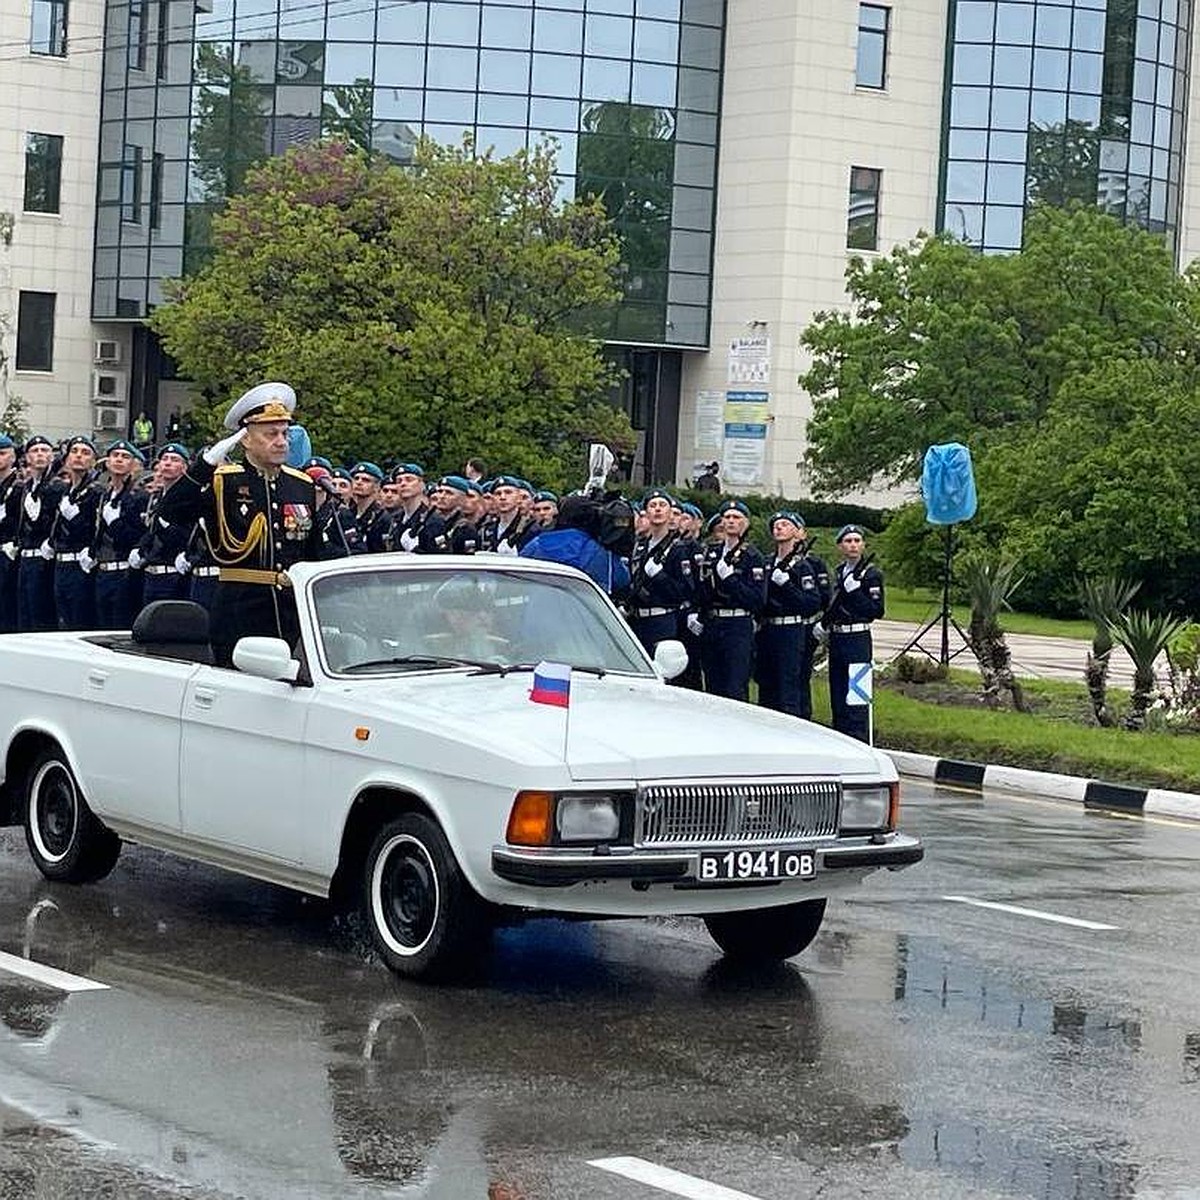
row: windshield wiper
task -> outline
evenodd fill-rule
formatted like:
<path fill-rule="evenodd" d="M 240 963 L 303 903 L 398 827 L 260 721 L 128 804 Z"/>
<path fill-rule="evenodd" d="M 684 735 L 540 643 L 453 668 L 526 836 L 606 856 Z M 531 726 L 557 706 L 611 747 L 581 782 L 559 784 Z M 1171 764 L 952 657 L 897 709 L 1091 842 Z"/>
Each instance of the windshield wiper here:
<path fill-rule="evenodd" d="M 474 668 L 476 674 L 504 673 L 508 668 L 500 664 L 465 658 L 413 654 L 357 662 L 342 668 L 342 673 L 347 674 L 396 666 L 411 666 L 416 667 L 429 666 Z"/>
<path fill-rule="evenodd" d="M 539 664 L 526 662 L 506 665 L 498 672 L 503 675 L 512 672 L 534 672 Z M 609 669 L 600 667 L 582 666 L 571 664 L 571 671 L 588 674 L 601 678 L 605 677 L 609 673 Z"/>

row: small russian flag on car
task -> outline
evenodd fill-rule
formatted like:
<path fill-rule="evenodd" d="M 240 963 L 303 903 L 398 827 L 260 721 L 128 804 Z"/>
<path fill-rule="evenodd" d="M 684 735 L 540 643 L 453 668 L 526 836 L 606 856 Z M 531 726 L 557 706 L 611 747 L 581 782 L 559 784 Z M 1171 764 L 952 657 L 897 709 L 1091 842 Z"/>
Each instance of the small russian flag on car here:
<path fill-rule="evenodd" d="M 569 665 L 543 661 L 534 669 L 533 682 L 529 698 L 534 702 L 565 708 L 569 706 L 571 669 Z"/>

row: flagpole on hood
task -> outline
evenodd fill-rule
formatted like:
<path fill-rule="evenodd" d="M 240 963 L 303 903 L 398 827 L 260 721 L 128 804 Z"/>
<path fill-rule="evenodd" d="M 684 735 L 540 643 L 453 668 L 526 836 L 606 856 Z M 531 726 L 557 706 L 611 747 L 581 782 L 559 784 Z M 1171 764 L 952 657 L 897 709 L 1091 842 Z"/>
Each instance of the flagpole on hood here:
<path fill-rule="evenodd" d="M 565 764 L 567 757 L 569 734 L 571 678 L 573 669 L 566 664 L 542 661 L 535 667 L 532 686 L 529 694 L 531 701 L 564 709 L 562 757 Z"/>

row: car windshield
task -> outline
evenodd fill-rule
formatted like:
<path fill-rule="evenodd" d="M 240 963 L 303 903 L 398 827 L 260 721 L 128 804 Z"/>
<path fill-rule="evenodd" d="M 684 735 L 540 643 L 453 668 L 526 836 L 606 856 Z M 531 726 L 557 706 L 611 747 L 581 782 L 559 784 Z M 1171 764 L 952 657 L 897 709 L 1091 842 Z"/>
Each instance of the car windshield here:
<path fill-rule="evenodd" d="M 516 569 L 405 568 L 365 569 L 317 579 L 312 586 L 312 600 L 323 660 L 331 672 L 362 677 L 465 666 L 482 671 L 532 667 L 545 660 L 599 673 L 653 674 L 629 630 L 592 586 L 583 580 Z"/>

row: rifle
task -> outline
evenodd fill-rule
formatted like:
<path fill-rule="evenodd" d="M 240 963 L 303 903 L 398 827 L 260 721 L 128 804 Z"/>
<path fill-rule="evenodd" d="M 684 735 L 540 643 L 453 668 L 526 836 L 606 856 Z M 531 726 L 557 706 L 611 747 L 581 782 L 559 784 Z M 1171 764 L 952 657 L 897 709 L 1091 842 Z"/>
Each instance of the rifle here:
<path fill-rule="evenodd" d="M 672 530 L 660 540 L 660 542 L 639 561 L 636 571 L 631 573 L 631 592 L 636 593 L 640 588 L 645 576 L 645 567 L 651 559 L 660 565 L 664 562 L 665 558 L 671 547 L 681 536 L 677 530 Z"/>
<path fill-rule="evenodd" d="M 826 616 L 833 611 L 837 604 L 845 596 L 844 581 L 845 576 L 840 578 L 826 609 Z M 866 570 L 874 560 L 875 555 L 872 553 L 862 558 L 849 573 L 856 579 L 861 579 Z"/>

